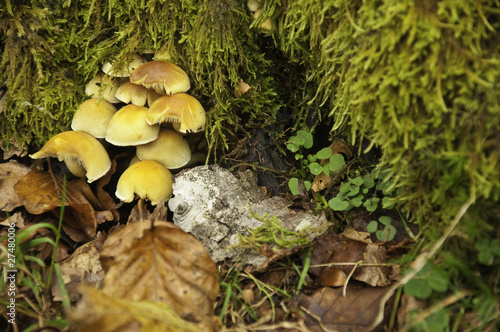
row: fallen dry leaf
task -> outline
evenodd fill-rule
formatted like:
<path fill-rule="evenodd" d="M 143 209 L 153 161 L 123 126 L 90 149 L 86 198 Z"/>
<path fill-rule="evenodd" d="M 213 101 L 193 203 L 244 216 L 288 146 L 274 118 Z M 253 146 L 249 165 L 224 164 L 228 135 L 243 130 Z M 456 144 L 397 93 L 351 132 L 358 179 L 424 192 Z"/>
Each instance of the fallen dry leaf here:
<path fill-rule="evenodd" d="M 72 324 L 74 330 L 81 332 L 92 332 L 96 331 L 103 332 L 120 332 L 124 331 L 131 332 L 176 332 L 180 331 L 191 332 L 200 332 L 204 331 L 199 327 L 192 323 L 186 321 L 178 316 L 167 304 L 157 302 L 155 303 L 143 301 L 138 302 L 122 299 L 91 287 L 81 287 L 82 298 L 77 304 L 75 308 L 66 315 Z"/>
<path fill-rule="evenodd" d="M 342 332 L 346 331 L 367 331 L 377 315 L 381 299 L 388 289 L 384 288 L 378 288 L 349 284 L 346 296 L 342 296 L 342 288 L 332 288 L 326 287 L 316 290 L 310 296 L 303 293 L 293 297 L 289 305 L 289 309 L 303 311 L 303 318 L 298 315 L 294 315 L 297 319 L 304 319 L 306 326 L 312 331 L 324 331 L 326 330 Z M 389 317 L 391 308 L 386 307 L 386 313 L 385 317 Z"/>
<path fill-rule="evenodd" d="M 105 293 L 124 300 L 161 302 L 165 303 L 183 318 L 193 323 L 206 325 L 205 328 L 214 329 L 213 308 L 219 287 L 216 271 L 216 267 L 207 250 L 192 236 L 171 223 L 163 221 L 151 221 L 147 220 L 126 225 L 110 235 L 104 243 L 100 257 L 102 265 L 106 272 L 103 289 Z"/>
<path fill-rule="evenodd" d="M 372 286 L 378 286 L 383 287 L 390 284 L 389 276 L 391 273 L 391 268 L 385 265 L 387 260 L 385 247 L 351 239 L 334 233 L 330 233 L 322 236 L 313 244 L 311 256 L 311 267 L 308 271 L 315 276 L 319 276 L 327 270 L 333 268 L 341 270 L 348 276 L 352 273 L 352 278 L 359 281 L 362 281 Z M 355 269 L 354 273 L 351 269 Z"/>
<path fill-rule="evenodd" d="M 61 273 L 63 282 L 69 297 L 70 301 L 74 301 L 78 299 L 79 295 L 79 291 L 78 289 L 81 284 L 92 286 L 97 286 L 101 285 L 104 278 L 104 272 L 99 260 L 99 253 L 95 246 L 95 241 L 91 241 L 81 246 L 68 258 L 60 263 Z M 60 291 L 60 286 L 58 280 L 54 280 L 52 284 L 52 293 L 54 301 L 61 301 L 62 299 Z"/>
<path fill-rule="evenodd" d="M 47 212 L 52 211 L 57 215 L 62 204 L 61 197 L 63 190 L 63 179 L 59 176 L 45 172 L 33 170 L 18 181 L 14 188 L 21 202 L 29 213 L 34 214 L 41 214 Z M 97 224 L 108 220 L 113 217 L 108 211 L 103 211 L 97 214 L 93 207 L 81 192 L 76 189 L 71 183 L 67 182 L 65 187 L 66 199 L 66 206 L 64 218 L 66 226 L 83 231 L 83 232 L 88 239 L 92 239 L 95 235 Z"/>
<path fill-rule="evenodd" d="M 7 163 L 0 164 L 0 210 L 5 211 L 11 211 L 15 208 L 23 205 L 20 200 L 18 196 L 15 192 L 14 187 L 18 181 L 31 171 L 30 168 L 22 165 L 16 161 L 11 161 Z"/>

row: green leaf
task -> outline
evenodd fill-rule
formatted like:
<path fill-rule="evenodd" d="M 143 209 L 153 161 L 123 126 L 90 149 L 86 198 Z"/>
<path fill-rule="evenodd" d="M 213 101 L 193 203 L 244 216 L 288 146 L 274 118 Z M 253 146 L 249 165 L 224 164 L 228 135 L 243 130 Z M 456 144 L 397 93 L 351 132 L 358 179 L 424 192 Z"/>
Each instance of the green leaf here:
<path fill-rule="evenodd" d="M 313 138 L 312 134 L 307 132 L 304 130 L 298 130 L 296 136 L 300 139 L 303 146 L 307 149 L 311 148 L 313 144 Z"/>
<path fill-rule="evenodd" d="M 304 181 L 303 183 L 306 190 L 307 191 L 309 191 L 311 189 L 312 185 L 313 184 L 309 181 Z"/>
<path fill-rule="evenodd" d="M 358 187 L 362 185 L 364 181 L 363 180 L 360 176 L 357 176 L 357 177 L 351 180 L 350 182 L 354 185 Z"/>
<path fill-rule="evenodd" d="M 349 203 L 356 207 L 358 207 L 362 205 L 363 200 L 364 196 L 360 195 L 357 196 L 349 201 Z M 359 192 L 359 188 L 357 188 L 358 190 Z"/>
<path fill-rule="evenodd" d="M 493 252 L 496 256 L 500 257 L 500 243 L 498 239 L 495 239 L 491 241 L 491 245 L 490 248 L 491 252 Z"/>
<path fill-rule="evenodd" d="M 425 323 L 426 321 L 426 331 L 440 332 L 444 332 L 449 331 L 450 323 L 450 316 L 448 312 L 444 310 L 442 310 L 433 314 L 426 318 Z"/>
<path fill-rule="evenodd" d="M 286 145 L 287 149 L 291 151 L 292 152 L 297 152 L 300 148 L 301 145 L 298 138 L 295 136 L 293 136 L 289 138 L 289 142 Z"/>
<path fill-rule="evenodd" d="M 374 187 L 375 185 L 375 181 L 372 177 L 368 177 L 363 180 L 363 184 L 365 188 L 370 189 Z"/>
<path fill-rule="evenodd" d="M 376 197 L 366 200 L 363 204 L 363 205 L 369 212 L 373 212 L 377 209 L 378 205 L 378 202 L 381 200 L 377 197 Z"/>
<path fill-rule="evenodd" d="M 443 292 L 447 290 L 448 289 L 449 281 L 437 270 L 435 269 L 431 271 L 427 277 L 427 280 L 430 286 L 435 290 L 439 292 Z"/>
<path fill-rule="evenodd" d="M 490 266 L 493 263 L 494 257 L 493 253 L 490 251 L 482 251 L 478 253 L 478 260 L 481 264 Z"/>
<path fill-rule="evenodd" d="M 303 155 L 301 154 L 296 154 L 295 157 L 296 160 L 299 160 L 303 158 Z"/>
<path fill-rule="evenodd" d="M 351 197 L 359 194 L 360 190 L 360 188 L 355 186 L 351 186 L 350 189 L 350 191 L 346 194 Z"/>
<path fill-rule="evenodd" d="M 381 216 L 379 219 L 379 221 L 383 224 L 387 226 L 390 226 L 392 221 L 392 219 L 390 217 L 386 216 Z"/>
<path fill-rule="evenodd" d="M 291 178 L 288 183 L 288 185 L 293 196 L 294 195 L 298 195 L 299 193 L 299 183 L 298 178 Z"/>
<path fill-rule="evenodd" d="M 329 165 L 330 169 L 332 172 L 336 172 L 340 170 L 345 164 L 345 160 L 343 155 L 341 154 L 335 154 L 331 156 L 329 160 Z"/>
<path fill-rule="evenodd" d="M 372 220 L 367 226 L 366 228 L 368 232 L 373 233 L 375 233 L 378 229 L 378 222 L 376 220 Z"/>
<path fill-rule="evenodd" d="M 315 162 L 317 159 L 315 155 L 309 154 L 307 157 L 308 161 L 311 162 Z"/>
<path fill-rule="evenodd" d="M 344 183 L 339 189 L 339 192 L 344 194 L 350 191 L 351 189 L 351 187 L 350 182 L 346 182 L 348 183 Z"/>
<path fill-rule="evenodd" d="M 384 195 L 389 195 L 392 191 L 393 188 L 389 189 L 392 185 L 393 183 L 390 181 L 384 181 L 386 182 L 382 182 L 378 184 L 377 183 L 376 189 L 382 191 Z"/>
<path fill-rule="evenodd" d="M 322 149 L 316 153 L 316 157 L 321 160 L 330 158 L 331 155 L 332 157 L 332 150 L 329 148 L 327 147 Z"/>
<path fill-rule="evenodd" d="M 383 230 L 380 230 L 376 232 L 377 239 L 381 241 L 392 241 L 394 238 L 396 234 L 396 229 L 395 227 L 391 225 L 392 226 L 385 226 Z"/>
<path fill-rule="evenodd" d="M 331 199 L 330 199 L 328 203 L 329 207 L 336 211 L 342 211 L 346 210 L 350 207 L 350 203 L 344 200 L 343 200 L 339 197 L 335 197 Z"/>
<path fill-rule="evenodd" d="M 417 278 L 415 278 L 411 280 L 404 286 L 404 293 L 410 296 L 413 296 L 419 299 L 427 299 L 432 293 L 432 289 L 425 279 Z"/>
<path fill-rule="evenodd" d="M 323 173 L 323 168 L 319 163 L 315 162 L 314 162 L 310 164 L 309 167 L 310 170 L 313 175 L 319 175 L 322 171 Z"/>

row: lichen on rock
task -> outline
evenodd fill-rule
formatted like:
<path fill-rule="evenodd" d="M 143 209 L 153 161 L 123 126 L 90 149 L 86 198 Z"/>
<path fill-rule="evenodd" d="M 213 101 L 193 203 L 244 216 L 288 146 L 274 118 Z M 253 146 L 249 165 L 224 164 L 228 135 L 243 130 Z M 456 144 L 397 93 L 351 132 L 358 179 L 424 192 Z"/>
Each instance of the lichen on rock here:
<path fill-rule="evenodd" d="M 205 165 L 186 170 L 174 176 L 174 182 L 173 186 L 174 196 L 168 203 L 170 209 L 174 212 L 173 222 L 185 231 L 194 235 L 210 251 L 213 261 L 220 262 L 227 258 L 233 261 L 244 261 L 245 264 L 258 265 L 266 261 L 266 257 L 252 249 L 238 246 L 240 235 L 249 236 L 249 229 L 255 229 L 264 223 L 250 216 L 254 214 L 264 215 L 268 214 L 279 218 L 283 227 L 290 231 L 297 232 L 311 230 L 307 235 L 311 240 L 327 229 L 327 220 L 323 214 L 315 215 L 305 211 L 295 211 L 289 208 L 290 202 L 282 197 L 275 196 L 269 199 L 256 184 L 256 176 L 250 171 L 238 172 L 236 176 L 227 170 L 217 165 Z"/>

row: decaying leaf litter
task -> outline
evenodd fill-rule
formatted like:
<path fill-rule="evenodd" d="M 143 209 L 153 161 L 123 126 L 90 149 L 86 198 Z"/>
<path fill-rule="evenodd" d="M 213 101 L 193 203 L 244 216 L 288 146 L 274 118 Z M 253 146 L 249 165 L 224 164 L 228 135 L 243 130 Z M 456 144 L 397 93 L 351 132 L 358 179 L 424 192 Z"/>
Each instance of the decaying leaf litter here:
<path fill-rule="evenodd" d="M 270 198 L 256 185 L 256 178 L 250 170 L 233 174 L 218 166 L 199 166 L 176 174 L 179 181 L 171 206 L 174 220 L 189 217 L 205 223 L 216 222 L 225 228 L 238 227 L 232 237 L 241 241 L 271 216 L 278 216 L 279 224 L 291 222 L 289 229 L 297 236 L 288 240 L 288 245 L 276 245 L 278 241 L 256 242 L 234 256 L 227 242 L 222 253 L 214 251 L 214 244 L 202 242 L 170 223 L 167 204 L 160 204 L 153 211 L 145 200 L 137 202 L 129 212 L 128 223 L 118 223 L 121 211 L 103 188 L 111 178 L 111 174 L 91 187 L 79 178 L 65 181 L 51 170 L 39 171 L 13 161 L 1 165 L 2 177 L 2 206 L 25 211 L 16 213 L 27 227 L 41 218 L 46 218 L 56 225 L 61 206 L 61 196 L 64 190 L 66 198 L 63 230 L 68 240 L 62 243 L 65 254 L 58 256 L 63 284 L 67 293 L 63 294 L 57 280 L 52 283 L 51 301 L 55 304 L 67 297 L 76 304 L 66 315 L 81 331 L 115 331 L 124 327 L 171 326 L 172 330 L 211 330 L 240 328 L 254 322 L 248 326 L 288 329 L 293 326 L 312 331 L 323 328 L 341 331 L 369 329 L 376 317 L 382 296 L 392 282 L 400 278 L 398 266 L 389 262 L 401 252 L 396 243 L 373 242 L 370 233 L 347 227 L 340 235 L 327 230 L 330 224 L 322 214 L 316 216 L 288 208 L 290 201 L 278 197 Z M 309 228 L 304 218 L 309 218 L 315 223 L 309 232 L 303 232 L 304 242 L 299 242 L 301 231 L 293 227 Z M 163 318 L 136 315 L 142 310 L 164 312 Z M 225 219 L 248 220 L 244 227 L 224 223 Z M 34 249 L 39 258 L 48 257 L 41 246 Z M 195 231 L 202 226 L 194 223 L 192 232 L 202 239 L 204 234 Z M 121 310 L 111 312 L 101 309 L 114 304 Z M 385 323 L 392 306 L 388 304 L 384 311 Z M 216 237 L 205 237 L 220 244 Z M 32 234 L 35 238 L 46 234 Z M 237 249 L 237 242 L 230 244 Z M 214 198 L 219 204 L 211 204 Z"/>
<path fill-rule="evenodd" d="M 190 6 L 184 13 L 173 0 L 171 11 L 150 10 L 143 21 L 131 21 L 128 15 L 142 5 L 130 3 L 127 14 L 113 0 L 83 14 L 51 3 L 53 14 L 63 8 L 64 17 L 50 31 L 42 27 L 57 17 L 50 12 L 8 0 L 0 25 L 8 34 L 1 66 L 9 92 L 0 91 L 0 112 L 6 115 L 4 144 L 46 139 L 47 132 L 63 126 L 71 113 L 53 104 L 75 105 L 81 101 L 82 91 L 73 91 L 81 85 L 82 73 L 92 76 L 110 53 L 130 60 L 130 50 L 142 52 L 152 40 L 167 44 L 163 56 L 172 56 L 177 63 L 190 64 L 190 74 L 201 82 L 195 93 L 212 102 L 209 147 L 249 146 L 248 158 L 233 158 L 241 152 L 221 157 L 238 172 L 246 167 L 270 171 L 265 188 L 271 197 L 290 169 L 280 167 L 275 153 L 260 148 L 270 143 L 263 129 L 251 134 L 245 130 L 266 123 L 280 136 L 298 134 L 281 125 L 286 112 L 294 115 L 294 126 L 314 128 L 327 118 L 335 119 L 332 130 L 352 131 L 351 143 L 360 138 L 371 138 L 370 144 L 381 148 L 380 162 L 390 167 L 404 205 L 422 214 L 417 218 L 434 245 L 430 248 L 412 243 L 417 231 L 404 224 L 404 216 L 361 213 L 353 217 L 347 210 L 361 205 L 370 213 L 379 203 L 390 204 L 391 197 L 363 197 L 375 188 L 389 194 L 391 185 L 379 186 L 376 174 L 367 175 L 359 159 L 326 161 L 325 148 L 309 155 L 295 155 L 314 175 L 322 169 L 337 169 L 345 182 L 338 188 L 336 179 L 293 174 L 294 210 L 314 211 L 318 204 L 331 207 L 325 219 L 333 223 L 334 233 L 366 244 L 346 243 L 356 249 L 338 264 L 336 253 L 324 263 L 335 268 L 317 271 L 312 262 L 330 249 L 320 250 L 321 231 L 311 238 L 282 226 L 278 217 L 248 210 L 252 218 L 264 224 L 239 237 L 245 248 L 257 247 L 266 261 L 252 269 L 240 264 L 219 265 L 222 303 L 216 299 L 215 310 L 226 328 L 235 326 L 323 330 L 353 327 L 370 329 L 387 317 L 382 308 L 394 298 L 401 310 L 391 312 L 389 325 L 404 322 L 412 309 L 420 311 L 411 324 L 447 328 L 453 319 L 455 326 L 493 326 L 499 317 L 498 300 L 487 296 L 498 293 L 494 277 L 500 249 L 494 230 L 498 209 L 487 205 L 498 200 L 498 100 L 496 91 L 498 14 L 496 6 L 465 2 L 428 7 L 423 3 L 385 3 L 381 12 L 372 2 L 352 3 L 296 1 L 284 11 L 279 2 L 269 2 L 262 8 L 249 9 L 257 20 L 251 25 L 246 10 L 231 10 L 228 2 L 208 2 L 196 14 Z M 81 258 L 96 256 L 117 223 L 172 220 L 172 210 L 159 205 L 148 218 L 143 204 L 119 206 L 102 196 L 112 196 L 115 179 L 100 189 L 73 181 L 69 199 L 75 204 L 68 211 L 62 233 L 56 229 L 58 210 L 64 210 L 63 198 L 54 198 L 64 181 L 49 173 L 53 184 L 46 188 L 34 172 L 25 182 L 26 205 L 36 211 L 38 206 L 36 194 L 30 197 L 26 182 L 41 184 L 49 198 L 40 200 L 42 215 L 29 214 L 20 206 L 3 223 L 17 222 L 24 261 L 22 275 L 23 289 L 32 291 L 31 311 L 20 307 L 21 314 L 45 325 L 55 316 L 46 292 L 39 294 L 47 275 L 78 284 L 78 271 L 64 274 L 57 262 L 97 234 L 98 243 Z M 113 320 L 107 313 L 92 323 L 114 329 L 122 326 L 167 329 L 158 320 L 150 321 L 152 311 L 173 329 L 191 330 L 192 326 L 176 318 L 166 305 L 154 306 L 116 300 L 103 293 L 82 290 L 81 312 L 111 305 L 122 310 Z M 342 293 L 349 297 L 349 286 L 384 283 L 391 282 L 379 298 L 378 308 L 353 324 L 346 313 L 339 321 L 330 314 L 343 305 L 328 288 L 343 284 Z M 286 55 L 266 63 L 252 37 L 243 44 L 234 42 L 234 30 L 250 37 L 249 27 L 272 36 Z M 55 65 L 77 57 L 67 52 L 79 43 L 96 55 L 79 70 L 54 69 Z M 422 249 L 422 256 L 410 254 L 412 270 L 398 277 L 397 265 L 384 263 L 384 249 L 387 257 L 398 257 L 412 247 Z M 99 31 L 105 21 L 93 14 L 113 8 L 113 43 Z M 84 280 L 99 283 L 99 260 L 94 259 Z M 157 35 L 166 26 L 176 26 L 183 40 Z M 214 38 L 215 49 L 200 50 L 199 34 Z M 48 32 L 51 41 L 78 41 L 58 50 L 44 42 Z M 298 76 L 292 68 L 278 64 L 284 59 L 302 62 Z M 140 38 L 122 43 L 126 31 L 147 31 Z M 222 11 L 233 23 L 220 27 L 220 20 L 206 19 Z M 328 185 L 318 201 L 311 200 L 313 193 L 325 179 Z M 35 80 L 21 83 L 32 87 L 18 91 L 17 73 Z M 15 6 L 29 18 L 20 25 L 12 11 Z M 217 328 L 218 324 L 193 316 L 203 328 Z M 59 78 L 57 85 L 45 81 L 45 68 Z M 281 101 L 280 85 L 295 95 L 288 101 Z M 70 307 L 66 289 L 58 287 L 63 306 Z M 127 321 L 127 306 L 140 314 L 131 317 L 137 324 Z M 49 113 L 48 126 L 31 126 Z M 78 22 L 83 17 L 81 32 L 64 24 Z M 446 239 L 446 250 L 428 263 Z M 248 87 L 240 77 L 241 68 L 248 72 Z M 438 295 L 428 304 L 417 301 L 433 294 Z M 67 159 L 72 170 L 81 173 L 81 167 Z M 444 235 L 428 233 L 440 224 Z M 472 270 L 455 262 L 471 260 Z M 196 20 L 192 27 L 185 22 L 193 13 Z M 345 303 L 347 308 L 356 308 L 351 296 Z M 42 263 L 53 258 L 48 273 Z M 471 244 L 456 250 L 457 241 Z M 24 155 L 21 146 L 10 155 Z M 470 284 L 479 294 L 462 289 Z M 375 262 L 351 262 L 360 257 Z M 341 251 L 343 242 L 331 237 Z M 454 228 L 471 206 L 460 227 Z M 365 227 L 372 243 L 366 243 Z M 283 318 L 268 324 L 272 316 Z M 91 205 L 76 193 L 80 190 Z M 318 149 L 332 142 L 321 141 Z M 74 321 L 84 321 L 82 317 L 72 316 Z M 52 242 L 59 244 L 51 254 Z M 319 302 L 325 311 L 315 310 Z M 399 292 L 404 284 L 406 297 Z M 403 218 L 402 226 L 393 222 Z M 26 113 L 30 121 L 22 121 Z M 118 79 L 109 83 L 118 86 Z"/>

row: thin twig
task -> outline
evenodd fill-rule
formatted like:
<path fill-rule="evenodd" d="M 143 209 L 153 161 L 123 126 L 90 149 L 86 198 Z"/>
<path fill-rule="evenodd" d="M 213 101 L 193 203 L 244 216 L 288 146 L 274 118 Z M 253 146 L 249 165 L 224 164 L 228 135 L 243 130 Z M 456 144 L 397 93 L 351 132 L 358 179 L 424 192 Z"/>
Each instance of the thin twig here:
<path fill-rule="evenodd" d="M 398 282 L 392 286 L 386 294 L 382 298 L 379 307 L 379 311 L 375 319 L 367 331 L 372 331 L 383 321 L 384 315 L 384 308 L 387 302 L 398 288 L 406 284 L 424 267 L 428 260 L 434 256 L 443 244 L 449 237 L 457 225 L 460 220 L 467 211 L 470 206 L 475 202 L 475 195 L 472 195 L 461 207 L 440 239 L 433 245 L 431 249 L 419 255 L 414 262 L 415 267 Z"/>

